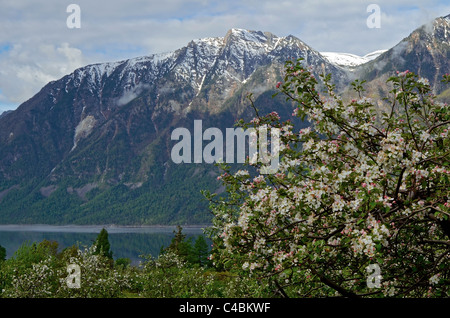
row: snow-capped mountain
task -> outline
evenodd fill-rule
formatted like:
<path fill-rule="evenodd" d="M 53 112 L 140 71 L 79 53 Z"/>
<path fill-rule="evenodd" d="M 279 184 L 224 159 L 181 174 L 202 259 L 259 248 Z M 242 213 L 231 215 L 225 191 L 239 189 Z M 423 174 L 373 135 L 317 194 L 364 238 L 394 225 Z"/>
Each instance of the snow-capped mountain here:
<path fill-rule="evenodd" d="M 219 187 L 213 176 L 216 168 L 212 164 L 205 167 L 176 165 L 170 159 L 172 130 L 177 127 L 193 129 L 193 119 L 203 119 L 204 127 L 232 128 L 237 119 L 254 116 L 246 95 L 251 92 L 261 111 L 271 111 L 274 106 L 281 115 L 291 115 L 292 107 L 283 101 L 271 98 L 277 81 L 281 80 L 285 60 L 302 58 L 317 76 L 321 72 L 332 73 L 339 87 L 346 81 L 346 72 L 330 63 L 320 54 L 294 36 L 279 37 L 268 32 L 230 29 L 224 37 L 198 39 L 173 52 L 139 57 L 121 61 L 89 65 L 48 84 L 37 94 L 0 122 L 0 180 L 0 190 L 2 194 L 0 220 L 13 219 L 25 214 L 27 219 L 44 223 L 105 221 L 102 210 L 107 209 L 117 216 L 108 215 L 108 222 L 166 223 L 170 218 L 174 222 L 192 214 L 191 222 L 201 222 L 208 214 L 198 188 L 202 183 L 206 188 Z M 134 209 L 123 208 L 120 203 L 130 196 L 140 198 L 139 213 Z M 8 200 L 6 193 L 25 191 L 18 195 L 29 199 L 26 204 Z M 168 213 L 156 217 L 154 210 L 161 204 Z M 171 194 L 161 197 L 161 187 L 170 188 Z M 180 174 L 184 182 L 189 182 L 190 186 L 180 186 Z"/>
<path fill-rule="evenodd" d="M 382 54 L 388 50 L 378 50 L 367 54 L 363 56 L 359 56 L 354 54 L 349 53 L 329 52 L 319 52 L 330 62 L 338 66 L 351 69 L 366 63 L 370 61 L 375 59 Z"/>
<path fill-rule="evenodd" d="M 230 29 L 224 37 L 196 39 L 176 51 L 107 63 L 89 65 L 48 84 L 36 95 L 5 116 L 0 116 L 0 223 L 54 223 L 179 224 L 208 222 L 207 204 L 200 193 L 201 188 L 216 192 L 222 191 L 216 179 L 218 169 L 212 164 L 196 164 L 176 165 L 171 160 L 171 149 L 175 142 L 171 138 L 171 133 L 175 128 L 184 127 L 193 133 L 193 120 L 201 119 L 204 128 L 215 127 L 223 131 L 234 126 L 236 119 L 254 117 L 247 95 L 252 92 L 254 101 L 261 114 L 275 110 L 285 119 L 291 118 L 292 108 L 282 97 L 272 98 L 276 83 L 282 79 L 285 60 L 301 58 L 314 74 L 331 73 L 337 91 L 344 91 L 351 78 L 358 76 L 366 80 L 376 94 L 382 92 L 378 79 L 395 71 L 408 69 L 418 72 L 436 86 L 441 73 L 449 72 L 450 36 L 450 17 L 447 16 L 417 30 L 393 48 L 385 52 L 379 51 L 360 57 L 349 54 L 318 52 L 294 36 L 280 37 L 268 32 Z"/>

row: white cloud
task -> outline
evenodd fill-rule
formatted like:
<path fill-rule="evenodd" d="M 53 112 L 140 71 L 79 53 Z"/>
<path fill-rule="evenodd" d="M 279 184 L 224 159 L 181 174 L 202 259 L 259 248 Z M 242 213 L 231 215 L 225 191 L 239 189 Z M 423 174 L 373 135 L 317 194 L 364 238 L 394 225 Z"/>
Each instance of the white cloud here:
<path fill-rule="evenodd" d="M 150 87 L 149 86 L 149 85 L 140 83 L 140 84 L 137 85 L 130 90 L 125 91 L 121 97 L 117 100 L 117 105 L 120 106 L 124 105 L 128 103 L 140 95 L 141 92 Z"/>
<path fill-rule="evenodd" d="M 2 91 L 2 95 L 0 95 L 0 102 L 20 103 L 31 97 L 35 94 L 46 84 L 51 81 L 59 78 L 86 64 L 86 61 L 81 51 L 78 49 L 70 47 L 68 43 L 63 43 L 58 46 L 50 44 L 41 44 L 34 48 L 27 47 L 25 44 L 15 44 L 9 52 L 0 59 L 0 87 Z"/>

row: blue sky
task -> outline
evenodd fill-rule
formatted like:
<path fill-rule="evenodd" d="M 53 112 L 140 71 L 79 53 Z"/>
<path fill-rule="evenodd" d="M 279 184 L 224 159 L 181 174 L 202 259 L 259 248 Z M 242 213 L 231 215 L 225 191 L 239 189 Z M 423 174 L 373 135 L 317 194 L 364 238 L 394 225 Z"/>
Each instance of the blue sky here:
<path fill-rule="evenodd" d="M 1 0 L 0 5 L 0 81 L 0 110 L 13 109 L 36 93 L 48 82 L 59 78 L 79 67 L 93 63 L 125 59 L 148 54 L 171 51 L 186 45 L 190 40 L 198 38 L 224 36 L 229 29 L 234 27 L 271 32 L 279 36 L 294 35 L 318 51 L 346 52 L 361 55 L 380 49 L 388 49 L 396 44 L 418 27 L 438 17 L 450 14 L 450 2 L 446 0 L 289 0 L 270 1 L 260 0 L 130 0 L 126 1 L 56 0 L 35 1 L 27 0 Z M 66 8 L 71 3 L 79 5 L 81 12 L 81 29 L 68 29 L 66 22 L 68 15 Z M 377 4 L 381 10 L 380 28 L 368 28 L 366 23 L 370 13 L 366 11 L 368 4 Z"/>

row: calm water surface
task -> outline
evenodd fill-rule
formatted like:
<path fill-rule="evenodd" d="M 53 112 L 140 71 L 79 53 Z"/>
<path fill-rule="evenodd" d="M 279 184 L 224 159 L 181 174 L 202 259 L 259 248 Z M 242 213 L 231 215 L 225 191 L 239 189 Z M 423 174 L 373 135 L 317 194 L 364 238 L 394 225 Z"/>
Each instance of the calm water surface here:
<path fill-rule="evenodd" d="M 127 258 L 131 259 L 133 265 L 138 265 L 143 259 L 139 255 L 151 255 L 155 257 L 159 255 L 161 248 L 169 245 L 174 235 L 175 227 L 137 227 L 115 226 L 78 226 L 72 225 L 62 226 L 40 225 L 0 225 L 0 245 L 6 248 L 7 258 L 12 257 L 17 250 L 22 244 L 27 243 L 40 242 L 45 239 L 58 242 L 60 250 L 73 245 L 79 245 L 81 248 L 90 247 L 103 227 L 108 231 L 110 244 L 114 259 L 121 258 Z M 191 237 L 195 240 L 198 235 L 204 234 L 203 230 L 206 226 L 200 227 L 187 226 L 183 228 L 183 232 L 187 237 Z"/>

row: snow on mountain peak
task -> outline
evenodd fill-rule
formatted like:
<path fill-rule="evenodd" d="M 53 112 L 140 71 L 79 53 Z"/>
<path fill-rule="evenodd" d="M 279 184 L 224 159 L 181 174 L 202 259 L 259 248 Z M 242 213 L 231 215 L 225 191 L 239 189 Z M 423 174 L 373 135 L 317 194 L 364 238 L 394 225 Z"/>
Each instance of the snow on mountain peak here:
<path fill-rule="evenodd" d="M 233 28 L 228 31 L 224 37 L 209 37 L 193 40 L 184 47 L 172 52 L 148 55 L 110 63 L 93 64 L 79 69 L 69 76 L 66 86 L 67 92 L 69 82 L 76 86 L 86 81 L 92 91 L 99 90 L 103 87 L 103 81 L 112 76 L 125 93 L 133 91 L 140 82 L 152 83 L 158 78 L 172 71 L 176 79 L 184 80 L 197 90 L 201 90 L 207 74 L 211 72 L 227 80 L 243 82 L 261 65 L 282 57 L 303 57 L 306 63 L 320 64 L 324 58 L 318 53 L 310 48 L 300 40 L 293 36 L 279 37 L 269 32 Z"/>
<path fill-rule="evenodd" d="M 246 41 L 255 42 L 266 42 L 267 38 L 263 32 L 243 29 L 233 28 L 227 32 L 227 36 L 226 34 L 225 39 L 232 37 L 233 38 L 238 38 L 242 39 Z"/>
<path fill-rule="evenodd" d="M 367 54 L 363 56 L 359 56 L 354 54 L 349 53 L 331 52 L 320 52 L 320 54 L 326 58 L 329 62 L 341 67 L 353 68 L 368 62 L 376 58 L 387 50 L 378 50 Z"/>

